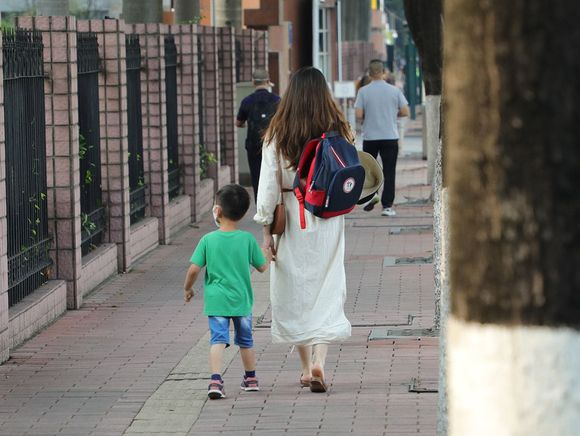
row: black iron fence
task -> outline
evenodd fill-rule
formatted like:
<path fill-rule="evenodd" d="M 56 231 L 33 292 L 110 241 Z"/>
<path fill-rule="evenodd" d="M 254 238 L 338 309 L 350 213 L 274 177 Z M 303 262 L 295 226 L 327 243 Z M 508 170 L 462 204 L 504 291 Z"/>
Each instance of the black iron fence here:
<path fill-rule="evenodd" d="M 235 65 L 236 83 L 241 82 L 242 74 L 242 68 L 244 61 L 244 53 L 242 49 L 242 42 L 240 38 L 235 38 Z"/>
<path fill-rule="evenodd" d="M 203 38 L 202 34 L 198 34 L 197 45 L 198 84 L 198 97 L 197 101 L 198 119 L 199 138 L 200 144 L 199 143 L 200 178 L 203 179 L 208 177 L 208 164 L 206 156 L 207 152 L 204 145 L 205 144 L 204 115 L 204 61 L 202 39 Z"/>
<path fill-rule="evenodd" d="M 78 92 L 80 147 L 79 151 L 80 163 L 81 211 L 81 225 L 82 255 L 86 254 L 93 248 L 102 243 L 105 226 L 105 212 L 102 201 L 100 135 L 99 102 L 99 75 L 100 63 L 97 38 L 95 34 L 87 32 L 78 32 L 77 37 L 78 69 Z"/>
<path fill-rule="evenodd" d="M 127 88 L 128 138 L 129 158 L 128 156 L 129 170 L 130 198 L 130 221 L 132 225 L 145 217 L 146 201 L 144 177 L 143 148 L 141 85 L 141 53 L 139 39 L 139 35 L 126 35 L 126 54 Z"/>
<path fill-rule="evenodd" d="M 165 65 L 166 105 L 167 129 L 168 157 L 168 168 L 169 198 L 172 199 L 179 195 L 181 186 L 180 179 L 178 141 L 177 95 L 177 51 L 173 36 L 169 35 L 164 38 L 165 48 Z"/>
<path fill-rule="evenodd" d="M 18 29 L 14 31 L 7 31 L 2 34 L 3 74 L 4 86 L 6 158 L 6 179 L 8 246 L 8 292 L 9 306 L 16 304 L 48 280 L 48 271 L 52 263 L 48 253 L 51 242 L 48 232 L 46 167 L 45 120 L 43 52 L 42 39 L 40 33 Z"/>
<path fill-rule="evenodd" d="M 222 166 L 227 164 L 228 161 L 227 156 L 226 135 L 225 133 L 228 128 L 228 119 L 224 116 L 220 116 L 219 124 L 220 123 L 218 142 L 219 140 L 220 158 L 220 163 Z M 220 114 L 224 114 L 225 112 L 226 96 L 225 85 L 223 81 L 219 81 L 218 86 L 218 92 L 221 97 L 219 98 Z M 217 49 L 218 70 L 220 74 L 225 70 L 224 59 L 224 51 L 221 47 L 221 37 L 220 39 L 220 43 Z M 221 29 L 220 34 L 221 36 Z"/>

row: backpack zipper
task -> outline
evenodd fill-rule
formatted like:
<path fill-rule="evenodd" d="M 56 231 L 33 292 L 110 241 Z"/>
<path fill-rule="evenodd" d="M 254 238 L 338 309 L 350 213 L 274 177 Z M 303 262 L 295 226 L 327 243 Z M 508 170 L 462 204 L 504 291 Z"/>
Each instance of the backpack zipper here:
<path fill-rule="evenodd" d="M 346 167 L 346 165 L 332 146 L 330 146 L 330 149 L 338 163 L 344 168 Z"/>

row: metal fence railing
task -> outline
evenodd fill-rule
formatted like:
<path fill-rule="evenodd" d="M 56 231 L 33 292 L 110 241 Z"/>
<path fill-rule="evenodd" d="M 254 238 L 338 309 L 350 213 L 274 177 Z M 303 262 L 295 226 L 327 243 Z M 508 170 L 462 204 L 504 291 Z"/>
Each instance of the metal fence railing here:
<path fill-rule="evenodd" d="M 227 164 L 227 153 L 228 153 L 226 137 L 226 131 L 228 127 L 228 118 L 224 116 L 220 116 L 219 122 L 220 126 L 218 139 L 219 143 L 219 149 L 220 153 L 219 164 L 223 166 Z M 225 108 L 227 96 L 224 81 L 219 81 L 217 85 L 218 89 L 217 91 L 221 97 L 219 98 L 220 114 L 226 114 Z M 220 74 L 225 70 L 224 53 L 222 46 L 221 29 L 218 47 L 216 46 L 218 66 L 218 70 Z"/>
<path fill-rule="evenodd" d="M 244 63 L 244 53 L 242 49 L 242 41 L 240 38 L 236 38 L 235 41 L 235 77 L 236 83 L 242 82 L 242 70 Z"/>
<path fill-rule="evenodd" d="M 200 178 L 204 179 L 208 177 L 208 161 L 207 157 L 208 153 L 205 147 L 205 133 L 204 100 L 204 60 L 202 38 L 203 38 L 202 34 L 198 34 L 197 43 L 197 54 L 198 78 L 197 87 L 198 97 L 197 102 L 199 138 L 199 164 Z"/>
<path fill-rule="evenodd" d="M 9 306 L 16 304 L 48 280 L 48 270 L 52 263 L 48 253 L 51 243 L 48 231 L 46 161 L 43 49 L 41 34 L 37 32 L 18 29 L 14 31 L 5 31 L 2 35 L 5 134 L 6 148 L 6 180 L 8 267 L 8 296 Z"/>
<path fill-rule="evenodd" d="M 78 69 L 78 97 L 80 142 L 79 147 L 80 169 L 81 205 L 81 226 L 82 254 L 85 255 L 103 241 L 103 235 L 105 227 L 105 212 L 102 200 L 101 173 L 100 126 L 99 103 L 99 78 L 100 60 L 98 52 L 98 44 L 96 35 L 88 32 L 78 32 L 77 37 Z"/>
<path fill-rule="evenodd" d="M 168 153 L 168 168 L 169 198 L 172 199 L 179 195 L 181 189 L 179 163 L 178 138 L 177 97 L 177 51 L 173 35 L 168 35 L 164 37 L 165 49 L 165 74 L 166 96 L 167 133 Z"/>
<path fill-rule="evenodd" d="M 145 217 L 146 201 L 144 177 L 143 146 L 142 116 L 141 83 L 141 54 L 139 36 L 134 34 L 126 35 L 126 59 L 127 81 L 127 97 L 128 141 L 129 155 L 128 159 L 129 167 L 130 201 L 130 221 L 132 225 Z"/>

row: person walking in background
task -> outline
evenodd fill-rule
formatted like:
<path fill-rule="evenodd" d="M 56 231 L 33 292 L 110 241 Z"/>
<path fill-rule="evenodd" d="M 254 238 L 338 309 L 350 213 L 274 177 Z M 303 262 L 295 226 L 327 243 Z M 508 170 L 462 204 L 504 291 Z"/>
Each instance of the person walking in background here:
<path fill-rule="evenodd" d="M 359 90 L 363 87 L 369 84 L 370 82 L 371 81 L 367 71 L 365 71 L 361 77 L 355 82 L 356 92 L 358 93 Z"/>
<path fill-rule="evenodd" d="M 306 230 L 301 230 L 299 202 L 291 191 L 300 157 L 306 143 L 328 131 L 336 131 L 352 143 L 353 139 L 349 124 L 344 115 L 331 96 L 324 75 L 314 67 L 305 67 L 295 72 L 265 135 L 256 213 L 254 220 L 263 226 L 264 246 L 274 250 L 274 241 L 269 229 L 280 195 L 284 195 L 286 211 L 286 227 L 278 243 L 278 251 L 274 253 L 276 261 L 271 265 L 270 292 L 272 314 L 271 335 L 274 343 L 284 343 L 297 346 L 302 364 L 302 374 L 299 379 L 300 384 L 314 392 L 326 392 L 327 386 L 325 379 L 324 368 L 329 343 L 351 336 L 351 325 L 343 312 L 346 298 L 346 283 L 344 263 L 345 238 L 344 233 L 344 215 L 326 219 L 319 218 L 305 210 Z M 277 180 L 278 167 L 281 172 L 281 187 Z"/>
<path fill-rule="evenodd" d="M 384 67 L 381 60 L 372 60 L 369 65 L 369 72 L 371 83 L 360 89 L 355 102 L 355 106 L 357 119 L 361 120 L 363 125 L 363 150 L 376 158 L 380 152 L 383 167 L 384 185 L 381 201 L 383 209 L 381 216 L 392 216 L 396 215 L 393 205 L 395 193 L 395 179 L 399 137 L 397 125 L 397 117 L 405 117 L 409 115 L 408 103 L 400 89 L 384 81 Z M 367 211 L 371 211 L 379 200 L 376 196 L 363 208 Z"/>
<path fill-rule="evenodd" d="M 213 211 L 214 219 L 219 230 L 207 234 L 201 238 L 191 258 L 191 265 L 188 271 L 184 285 L 184 298 L 186 303 L 190 301 L 194 294 L 192 287 L 202 268 L 206 267 L 204 287 L 204 314 L 209 317 L 209 328 L 211 333 L 209 362 L 212 375 L 208 390 L 208 398 L 213 399 L 225 398 L 224 382 L 221 376 L 224 350 L 230 346 L 229 328 L 231 319 L 235 329 L 234 343 L 240 347 L 240 353 L 245 371 L 240 388 L 246 391 L 258 391 L 259 387 L 255 372 L 255 352 L 253 348 L 252 321 L 253 293 L 250 278 L 250 264 L 262 273 L 266 270 L 272 257 L 269 249 L 261 250 L 256 240 L 252 234 L 238 229 L 238 221 L 242 219 L 250 206 L 250 198 L 246 189 L 239 185 L 226 185 L 217 192 Z"/>
<path fill-rule="evenodd" d="M 273 85 L 270 81 L 269 76 L 267 71 L 263 69 L 256 69 L 253 74 L 253 81 L 255 88 L 255 92 L 243 99 L 237 115 L 236 126 L 241 128 L 246 126 L 247 121 L 247 133 L 245 144 L 253 189 L 256 200 L 258 190 L 260 170 L 262 158 L 262 140 L 263 134 L 267 128 L 281 98 L 269 90 Z"/>

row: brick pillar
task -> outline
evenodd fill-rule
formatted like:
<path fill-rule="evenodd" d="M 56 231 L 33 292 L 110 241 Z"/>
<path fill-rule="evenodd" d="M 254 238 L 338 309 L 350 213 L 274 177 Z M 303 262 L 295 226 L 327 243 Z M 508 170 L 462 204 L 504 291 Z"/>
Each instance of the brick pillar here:
<path fill-rule="evenodd" d="M 252 30 L 253 34 L 254 48 L 254 68 L 268 69 L 268 32 L 262 31 Z"/>
<path fill-rule="evenodd" d="M 225 146 L 225 156 L 222 156 L 221 164 L 230 166 L 230 178 L 232 183 L 237 183 L 239 179 L 238 168 L 238 152 L 237 135 L 235 123 L 236 119 L 236 81 L 235 46 L 234 29 L 230 27 L 221 27 L 219 32 L 221 55 L 220 86 L 220 103 L 221 137 Z"/>
<path fill-rule="evenodd" d="M 241 81 L 245 81 L 248 82 L 252 81 L 252 75 L 254 68 L 254 54 L 253 33 L 251 29 L 241 29 L 242 45 L 242 57 L 243 61 L 242 63 L 243 67 L 242 70 Z"/>
<path fill-rule="evenodd" d="M 221 163 L 220 148 L 219 140 L 220 134 L 220 101 L 219 88 L 218 55 L 219 46 L 218 41 L 218 32 L 216 28 L 203 26 L 199 28 L 202 32 L 203 66 L 203 83 L 204 121 L 204 136 L 203 141 L 205 148 L 215 156 L 217 163 L 211 163 L 208 167 L 208 174 L 214 181 L 216 190 L 219 182 L 218 168 Z"/>
<path fill-rule="evenodd" d="M 44 48 L 44 67 L 49 79 L 45 83 L 47 186 L 47 194 L 49 230 L 53 238 L 53 248 L 50 253 L 55 262 L 54 278 L 67 280 L 67 308 L 76 309 L 82 305 L 82 294 L 77 290 L 82 268 L 81 257 L 81 243 L 79 153 L 78 97 L 76 49 L 76 37 L 77 25 L 75 17 L 21 17 L 16 21 L 19 27 L 38 29 L 42 32 Z"/>
<path fill-rule="evenodd" d="M 131 31 L 140 35 L 142 58 L 145 69 L 143 73 L 141 87 L 142 95 L 143 137 L 145 180 L 148 188 L 149 202 L 149 215 L 158 218 L 160 243 L 167 245 L 170 241 L 170 227 L 167 215 L 167 208 L 169 203 L 168 186 L 168 170 L 167 131 L 166 108 L 164 45 L 163 34 L 168 33 L 168 26 L 151 22 L 150 24 L 133 24 Z"/>
<path fill-rule="evenodd" d="M 179 136 L 182 185 L 185 194 L 191 196 L 191 217 L 195 220 L 197 216 L 196 203 L 196 189 L 199 182 L 199 136 L 197 123 L 198 116 L 197 90 L 198 86 L 197 61 L 197 30 L 195 25 L 178 25 L 172 26 L 171 30 L 174 36 L 178 54 L 177 86 L 178 96 L 178 128 Z"/>
<path fill-rule="evenodd" d="M 0 79 L 0 364 L 9 358 L 9 330 L 8 285 L 8 270 L 7 247 L 7 217 L 6 194 L 5 143 L 3 83 Z M 0 56 L 0 78 L 3 78 L 2 60 L 2 56 Z M 0 53 L 2 49 L 2 41 L 0 37 Z"/>
<path fill-rule="evenodd" d="M 102 185 L 103 198 L 108 220 L 104 241 L 118 244 L 118 271 L 127 271 L 131 264 L 130 241 L 130 196 L 128 154 L 127 106 L 125 44 L 124 22 L 116 20 L 103 20 L 77 21 L 78 31 L 90 31 L 96 33 L 99 46 L 99 53 L 104 71 L 99 78 Z"/>

